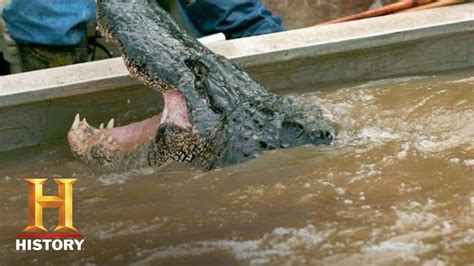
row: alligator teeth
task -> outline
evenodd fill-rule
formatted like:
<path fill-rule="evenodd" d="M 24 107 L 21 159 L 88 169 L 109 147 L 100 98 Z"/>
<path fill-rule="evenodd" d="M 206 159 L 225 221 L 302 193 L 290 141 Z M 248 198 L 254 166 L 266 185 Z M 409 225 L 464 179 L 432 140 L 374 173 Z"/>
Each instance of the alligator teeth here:
<path fill-rule="evenodd" d="M 82 121 L 82 124 L 83 122 L 86 126 L 90 126 L 89 125 L 87 121 L 85 117 Z"/>
<path fill-rule="evenodd" d="M 113 141 L 113 140 L 112 136 L 109 136 L 107 140 L 108 143 L 112 143 Z"/>
<path fill-rule="evenodd" d="M 99 138 L 99 141 L 103 141 L 105 138 L 105 134 L 101 134 Z"/>
<path fill-rule="evenodd" d="M 99 129 L 104 129 L 104 124 L 102 122 L 99 127 Z"/>
<path fill-rule="evenodd" d="M 80 116 L 78 112 L 75 117 L 74 121 L 71 128 L 72 129 L 74 130 L 79 128 L 80 118 Z"/>
<path fill-rule="evenodd" d="M 107 129 L 112 129 L 114 126 L 114 119 L 113 118 L 108 122 L 107 127 Z"/>

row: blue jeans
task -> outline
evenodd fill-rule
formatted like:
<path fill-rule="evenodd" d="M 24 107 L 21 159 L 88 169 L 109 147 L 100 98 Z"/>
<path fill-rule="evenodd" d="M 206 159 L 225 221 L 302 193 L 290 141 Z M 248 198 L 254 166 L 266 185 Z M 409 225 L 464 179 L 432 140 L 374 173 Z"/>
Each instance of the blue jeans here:
<path fill-rule="evenodd" d="M 3 17 L 12 38 L 19 42 L 46 45 L 68 46 L 78 44 L 85 36 L 87 23 L 95 19 L 96 9 L 96 2 L 92 0 L 14 0 L 4 8 Z M 222 31 L 229 39 L 275 32 L 284 30 L 281 19 L 272 15 L 270 11 L 261 4 L 260 0 L 197 0 L 188 7 L 183 0 L 179 0 L 183 18 L 198 37 Z"/>
<path fill-rule="evenodd" d="M 180 5 L 182 10 L 181 14 L 187 23 L 189 28 L 193 30 L 195 35 L 199 37 L 216 33 L 223 32 L 229 40 L 231 39 L 259 35 L 276 32 L 284 31 L 281 18 L 273 15 L 270 10 L 263 5 L 260 0 L 196 0 L 187 7 L 185 0 L 179 0 Z"/>
<path fill-rule="evenodd" d="M 96 11 L 96 2 L 93 0 L 13 0 L 3 9 L 3 16 L 10 35 L 14 39 L 19 42 L 35 44 L 68 46 L 75 45 L 81 42 L 85 36 L 87 23 L 95 19 Z"/>

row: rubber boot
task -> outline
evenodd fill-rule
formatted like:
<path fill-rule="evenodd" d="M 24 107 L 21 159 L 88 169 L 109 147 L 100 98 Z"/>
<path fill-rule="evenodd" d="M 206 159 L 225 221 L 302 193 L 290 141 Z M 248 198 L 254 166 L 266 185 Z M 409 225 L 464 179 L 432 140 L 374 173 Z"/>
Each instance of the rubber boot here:
<path fill-rule="evenodd" d="M 18 43 L 18 49 L 19 49 L 22 66 L 22 71 L 30 71 L 69 65 L 88 61 L 87 41 L 82 41 L 81 43 L 75 46 L 52 46 L 33 44 Z"/>

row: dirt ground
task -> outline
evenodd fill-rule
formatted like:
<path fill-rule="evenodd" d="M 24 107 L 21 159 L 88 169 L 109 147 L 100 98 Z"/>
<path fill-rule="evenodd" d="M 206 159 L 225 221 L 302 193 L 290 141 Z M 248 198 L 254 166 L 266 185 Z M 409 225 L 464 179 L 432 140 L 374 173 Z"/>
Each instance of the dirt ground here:
<path fill-rule="evenodd" d="M 364 11 L 373 6 L 395 2 L 395 0 L 262 0 L 264 4 L 270 8 L 274 13 L 282 17 L 287 28 L 292 29 L 309 26 L 332 19 Z"/>

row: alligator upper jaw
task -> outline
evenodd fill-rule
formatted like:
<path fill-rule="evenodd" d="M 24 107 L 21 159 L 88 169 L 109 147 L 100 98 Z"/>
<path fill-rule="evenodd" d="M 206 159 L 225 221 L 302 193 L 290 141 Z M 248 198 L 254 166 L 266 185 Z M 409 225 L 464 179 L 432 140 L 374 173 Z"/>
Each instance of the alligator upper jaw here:
<path fill-rule="evenodd" d="M 163 93 L 165 105 L 162 113 L 151 117 L 142 121 L 119 127 L 114 127 L 114 119 L 111 119 L 106 126 L 102 124 L 97 128 L 90 125 L 85 118 L 81 120 L 78 113 L 67 135 L 70 148 L 73 154 L 84 161 L 104 165 L 120 166 L 127 157 L 141 158 L 145 161 L 148 155 L 150 145 L 157 139 L 160 126 L 165 124 L 175 126 L 186 129 L 192 130 L 192 125 L 188 115 L 187 105 L 184 96 L 175 90 Z M 146 164 L 145 162 L 134 162 L 140 165 Z"/>

